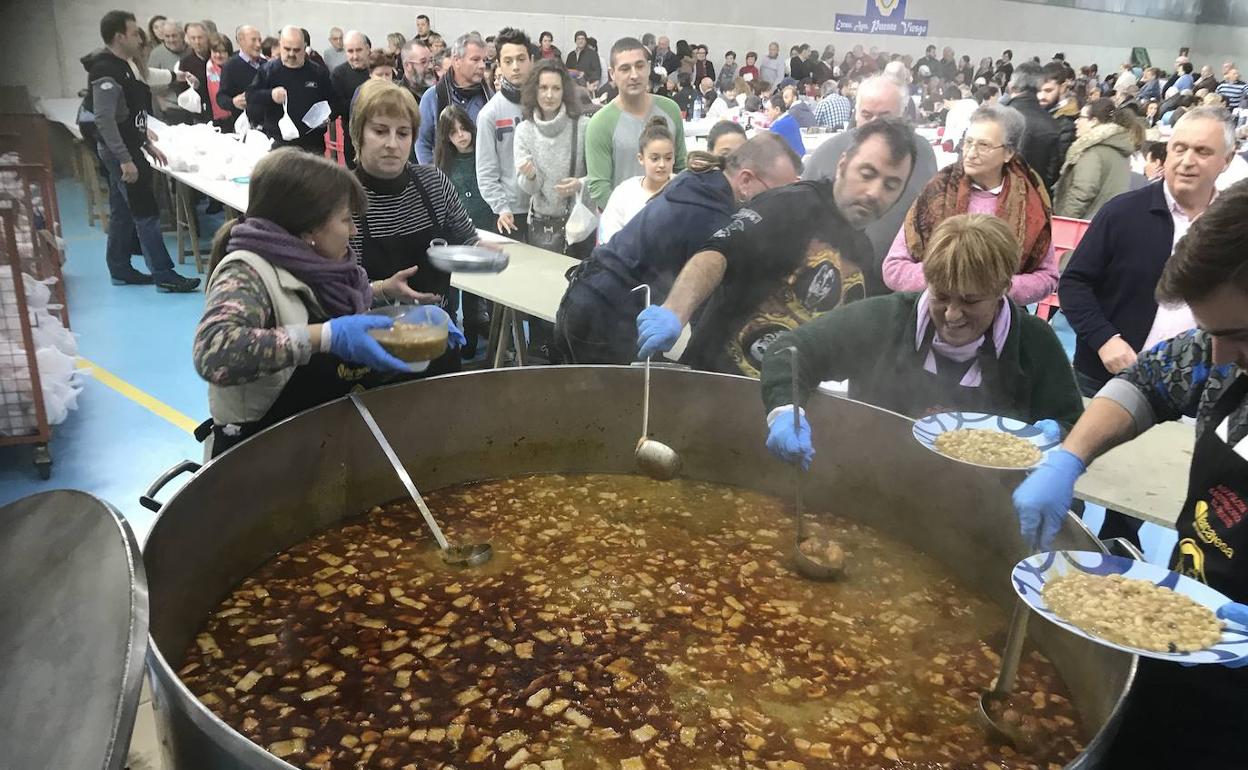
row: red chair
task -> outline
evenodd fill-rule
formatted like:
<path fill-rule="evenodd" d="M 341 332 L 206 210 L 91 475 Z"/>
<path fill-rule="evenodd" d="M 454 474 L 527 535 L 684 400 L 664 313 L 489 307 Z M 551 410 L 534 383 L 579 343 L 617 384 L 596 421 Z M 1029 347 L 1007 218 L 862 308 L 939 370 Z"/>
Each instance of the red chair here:
<path fill-rule="evenodd" d="M 343 127 L 341 116 L 331 124 L 324 137 L 325 149 L 325 157 L 333 159 L 337 156 L 337 162 L 341 165 L 345 166 L 345 155 Z"/>
<path fill-rule="evenodd" d="M 1060 264 L 1065 261 L 1066 256 L 1076 248 L 1090 225 L 1090 221 L 1063 217 L 1052 216 L 1052 238 L 1055 250 Z M 1060 310 L 1059 296 L 1055 293 L 1039 302 L 1035 314 L 1044 321 L 1051 321 L 1056 312 Z"/>

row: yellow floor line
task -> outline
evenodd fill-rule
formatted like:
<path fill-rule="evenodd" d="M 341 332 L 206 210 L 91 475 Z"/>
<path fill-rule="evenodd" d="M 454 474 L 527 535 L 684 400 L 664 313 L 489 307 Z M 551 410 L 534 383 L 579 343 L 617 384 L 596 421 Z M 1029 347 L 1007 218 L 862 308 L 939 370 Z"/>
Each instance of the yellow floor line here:
<path fill-rule="evenodd" d="M 199 422 L 181 412 L 86 359 L 80 358 L 76 360 L 76 368 L 90 371 L 93 377 L 108 387 L 186 432 L 193 435 Z"/>

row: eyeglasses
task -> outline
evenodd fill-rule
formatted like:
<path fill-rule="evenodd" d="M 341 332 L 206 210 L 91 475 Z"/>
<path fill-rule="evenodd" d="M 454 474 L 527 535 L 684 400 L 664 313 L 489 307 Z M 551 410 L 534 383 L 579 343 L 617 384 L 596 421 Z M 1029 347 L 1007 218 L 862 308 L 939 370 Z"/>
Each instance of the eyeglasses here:
<path fill-rule="evenodd" d="M 986 142 L 970 139 L 965 139 L 962 144 L 963 150 L 968 153 L 973 150 L 976 154 L 986 154 L 1005 147 L 1003 144 L 990 144 Z"/>

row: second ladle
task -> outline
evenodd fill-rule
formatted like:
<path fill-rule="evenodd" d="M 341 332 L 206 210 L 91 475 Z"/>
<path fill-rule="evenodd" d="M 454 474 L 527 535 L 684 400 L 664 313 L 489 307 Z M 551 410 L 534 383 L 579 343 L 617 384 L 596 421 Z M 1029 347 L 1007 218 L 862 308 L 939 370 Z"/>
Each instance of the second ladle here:
<path fill-rule="evenodd" d="M 807 579 L 819 581 L 829 581 L 841 578 L 844 573 L 843 564 L 832 564 L 809 557 L 802 550 L 802 545 L 805 541 L 804 528 L 802 484 L 803 469 L 800 463 L 793 465 L 796 529 L 796 539 L 793 554 L 794 563 L 798 573 Z M 789 347 L 778 352 L 790 354 L 792 386 L 792 411 L 794 436 L 800 435 L 800 423 L 801 417 L 799 405 L 800 390 L 798 353 L 796 347 Z"/>
<path fill-rule="evenodd" d="M 650 380 L 651 360 L 649 356 L 644 361 L 643 418 L 642 432 L 635 449 L 635 458 L 638 468 L 647 476 L 655 480 L 664 481 L 672 480 L 679 474 L 681 467 L 681 457 L 669 446 L 656 440 L 649 438 L 648 431 L 650 396 Z M 651 307 L 651 291 L 648 284 L 642 284 L 631 291 L 645 290 L 645 307 Z"/>
<path fill-rule="evenodd" d="M 351 394 L 350 399 L 420 511 L 426 523 L 431 531 L 440 550 L 442 559 L 446 564 L 456 566 L 476 566 L 489 561 L 492 556 L 492 547 L 489 543 L 455 546 L 450 545 L 396 453 L 382 432 L 367 406 L 362 402 L 357 394 Z"/>
<path fill-rule="evenodd" d="M 1030 609 L 1020 597 L 1016 603 L 1007 633 L 1000 671 L 994 687 L 980 696 L 978 720 L 992 739 L 1000 743 L 1006 743 L 1020 750 L 1026 750 L 1032 743 L 1016 725 L 1003 718 L 1004 711 L 1008 708 L 1008 702 L 1014 686 L 1026 637 Z M 1038 545 L 1033 543 L 1032 554 L 1039 550 Z"/>

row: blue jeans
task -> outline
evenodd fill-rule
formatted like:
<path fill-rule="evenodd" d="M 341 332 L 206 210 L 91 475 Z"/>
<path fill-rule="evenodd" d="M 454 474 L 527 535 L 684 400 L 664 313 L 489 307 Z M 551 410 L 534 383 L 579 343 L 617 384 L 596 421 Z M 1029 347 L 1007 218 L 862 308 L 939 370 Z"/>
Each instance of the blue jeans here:
<path fill-rule="evenodd" d="M 157 283 L 178 277 L 164 240 L 153 188 L 153 173 L 145 159 L 139 158 L 135 162 L 139 170 L 139 180 L 130 184 L 123 182 L 120 162 L 100 143 L 98 153 L 108 174 L 110 213 L 106 252 L 106 261 L 110 274 L 115 278 L 123 278 L 134 269 L 131 262 L 134 242 L 137 241 L 150 273 Z"/>

